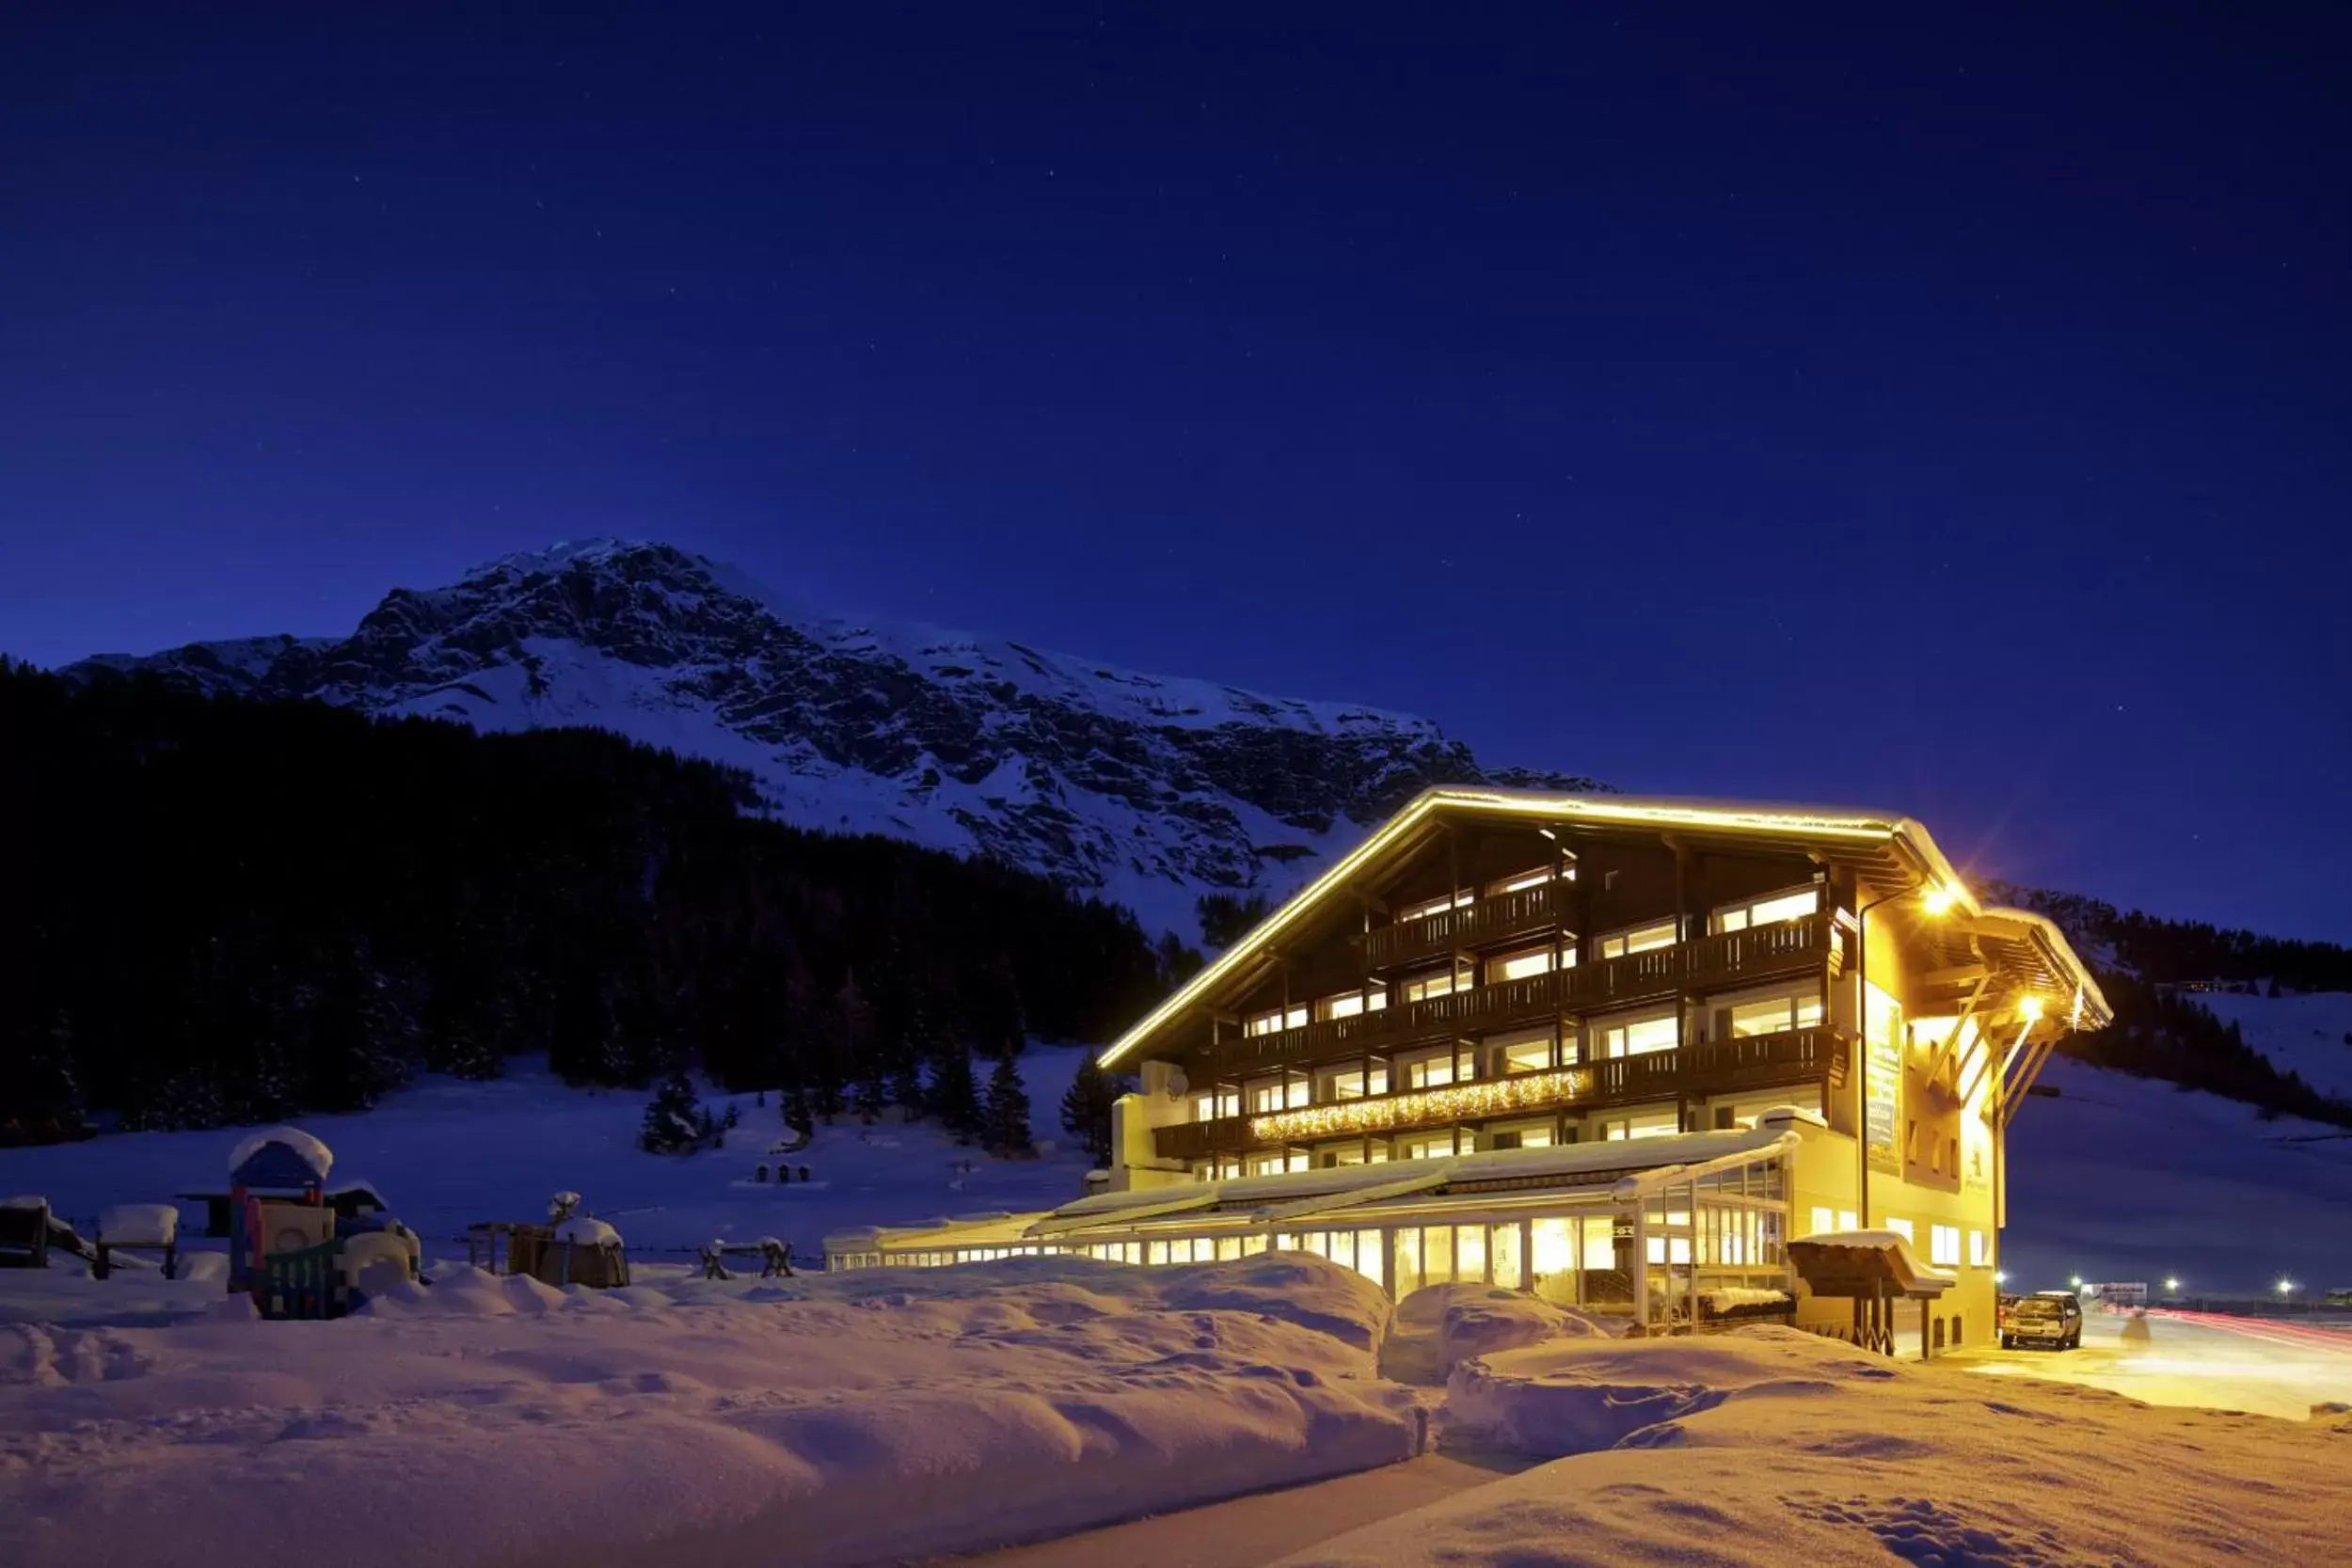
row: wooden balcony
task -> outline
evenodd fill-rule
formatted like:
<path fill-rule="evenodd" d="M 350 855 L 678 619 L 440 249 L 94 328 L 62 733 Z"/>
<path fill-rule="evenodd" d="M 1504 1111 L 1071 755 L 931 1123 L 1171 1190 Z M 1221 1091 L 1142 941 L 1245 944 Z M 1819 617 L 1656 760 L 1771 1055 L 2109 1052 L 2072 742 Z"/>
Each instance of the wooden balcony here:
<path fill-rule="evenodd" d="M 1813 971 L 1823 964 L 1830 948 L 1830 912 L 1826 911 L 1740 931 L 1709 935 L 1668 946 L 1581 966 L 1566 972 L 1565 1005 L 1576 1009 L 1597 1010 Z"/>
<path fill-rule="evenodd" d="M 1717 989 L 1820 971 L 1829 950 L 1831 915 L 1827 911 L 1802 919 L 1722 934 L 1569 969 L 1471 989 L 1445 996 L 1295 1027 L 1221 1040 L 1208 1049 L 1206 1068 L 1216 1076 L 1237 1076 L 1295 1065 L 1397 1050 Z"/>
<path fill-rule="evenodd" d="M 1571 883 L 1554 880 L 1511 893 L 1488 896 L 1408 922 L 1371 929 L 1365 933 L 1367 967 L 1375 971 L 1392 969 L 1465 949 L 1478 948 L 1555 929 L 1565 915 Z"/>
<path fill-rule="evenodd" d="M 1323 1141 L 1366 1131 L 1380 1135 L 1574 1108 L 1591 1108 L 1815 1083 L 1833 1093 L 1845 1085 L 1851 1061 L 1851 1038 L 1839 1031 L 1819 1026 L 1758 1036 L 1707 1042 L 1513 1078 L 1480 1080 L 1452 1089 L 1524 1084 L 1503 1108 L 1465 1114 L 1461 1096 L 1447 1088 L 1401 1091 L 1337 1102 L 1346 1126 L 1299 1132 L 1283 1124 L 1289 1113 L 1274 1112 L 1167 1126 L 1154 1130 L 1154 1150 L 1162 1160 L 1182 1161 Z"/>

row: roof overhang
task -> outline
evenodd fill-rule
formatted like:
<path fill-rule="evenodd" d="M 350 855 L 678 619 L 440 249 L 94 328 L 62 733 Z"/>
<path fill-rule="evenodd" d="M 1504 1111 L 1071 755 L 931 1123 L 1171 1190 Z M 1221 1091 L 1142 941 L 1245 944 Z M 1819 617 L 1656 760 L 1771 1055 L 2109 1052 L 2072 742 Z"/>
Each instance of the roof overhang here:
<path fill-rule="evenodd" d="M 1671 835 L 1699 847 L 1804 852 L 1824 865 L 1846 869 L 1882 897 L 1940 887 L 1953 899 L 1954 929 L 1978 930 L 2032 963 L 2032 969 L 2078 1027 L 2097 1027 L 2111 1016 L 2093 980 L 2056 926 L 2037 914 L 1980 905 L 1923 824 L 1900 814 L 1820 805 L 1445 786 L 1426 789 L 1153 1009 L 1100 1054 L 1099 1066 L 1112 1069 L 1137 1053 L 1158 1032 L 1257 972 L 1269 949 L 1338 900 L 1364 889 L 1381 869 L 1448 821 L 1518 821 L 1534 831 L 1555 827 L 1592 835 Z"/>

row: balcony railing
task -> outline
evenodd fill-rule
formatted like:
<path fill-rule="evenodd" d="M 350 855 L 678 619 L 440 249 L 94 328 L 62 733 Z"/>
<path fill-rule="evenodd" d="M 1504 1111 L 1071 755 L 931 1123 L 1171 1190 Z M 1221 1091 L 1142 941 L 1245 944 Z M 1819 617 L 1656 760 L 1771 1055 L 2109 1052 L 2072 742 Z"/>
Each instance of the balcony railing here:
<path fill-rule="evenodd" d="M 1513 892 L 1484 897 L 1414 920 L 1366 931 L 1366 962 L 1374 971 L 1397 967 L 1467 948 L 1478 947 L 1555 928 L 1565 911 L 1569 882 L 1554 880 Z"/>
<path fill-rule="evenodd" d="M 1367 1053 L 1384 1053 L 1443 1039 L 1548 1022 L 1567 1014 L 1619 1007 L 1679 994 L 1820 970 L 1829 946 L 1830 916 L 1827 912 L 1737 932 L 1722 933 L 1625 957 L 1457 991 L 1453 994 L 1295 1027 L 1221 1040 L 1210 1049 L 1208 1066 L 1214 1072 L 1239 1074 Z"/>
<path fill-rule="evenodd" d="M 1383 1134 L 1577 1107 L 1599 1107 L 1820 1081 L 1833 1092 L 1845 1085 L 1851 1063 L 1851 1039 L 1838 1030 L 1819 1026 L 1708 1042 L 1528 1074 L 1481 1080 L 1439 1089 L 1406 1090 L 1307 1107 L 1159 1127 L 1154 1133 L 1155 1153 L 1163 1160 L 1181 1161 L 1371 1133 Z"/>

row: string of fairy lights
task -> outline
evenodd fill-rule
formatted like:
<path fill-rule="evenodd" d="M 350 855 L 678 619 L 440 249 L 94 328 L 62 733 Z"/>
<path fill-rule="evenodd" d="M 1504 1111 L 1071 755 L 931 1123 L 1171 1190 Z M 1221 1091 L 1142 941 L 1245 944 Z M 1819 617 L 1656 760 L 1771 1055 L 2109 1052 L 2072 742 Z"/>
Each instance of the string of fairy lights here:
<path fill-rule="evenodd" d="M 1587 1069 L 1566 1069 L 1520 1074 L 1410 1093 L 1308 1106 L 1252 1116 L 1248 1130 L 1254 1141 L 1285 1143 L 1378 1132 L 1437 1120 L 1483 1117 L 1545 1108 L 1588 1094 L 1593 1077 Z"/>

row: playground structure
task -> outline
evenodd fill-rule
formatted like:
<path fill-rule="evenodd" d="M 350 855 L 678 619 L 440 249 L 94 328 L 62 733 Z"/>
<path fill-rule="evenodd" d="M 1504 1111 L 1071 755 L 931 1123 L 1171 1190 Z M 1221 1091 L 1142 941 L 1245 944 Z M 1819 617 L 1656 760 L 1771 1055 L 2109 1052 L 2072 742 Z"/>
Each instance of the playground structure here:
<path fill-rule="evenodd" d="M 278 1128 L 247 1138 L 231 1153 L 230 1176 L 230 1291 L 250 1292 L 264 1319 L 325 1319 L 342 1317 L 365 1301 L 368 1291 L 416 1279 L 421 1250 L 416 1236 L 380 1206 L 333 1205 L 325 1190 L 334 1156 L 322 1142 L 293 1128 Z"/>
<path fill-rule="evenodd" d="M 607 1222 L 577 1212 L 582 1200 L 578 1193 L 566 1191 L 552 1195 L 546 1223 L 489 1221 L 469 1225 L 465 1236 L 469 1264 L 495 1275 L 524 1275 L 559 1288 L 574 1284 L 594 1288 L 624 1287 L 631 1281 L 625 1244 L 618 1231 Z"/>

